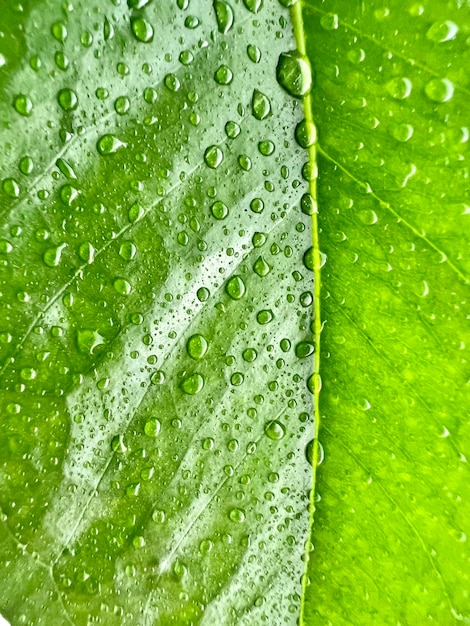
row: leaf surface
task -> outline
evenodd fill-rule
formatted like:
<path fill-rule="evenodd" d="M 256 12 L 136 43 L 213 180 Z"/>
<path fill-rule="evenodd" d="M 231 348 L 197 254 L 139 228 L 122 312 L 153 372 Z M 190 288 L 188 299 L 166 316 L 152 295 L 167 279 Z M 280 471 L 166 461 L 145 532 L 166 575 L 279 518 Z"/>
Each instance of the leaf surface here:
<path fill-rule="evenodd" d="M 320 246 L 327 259 L 322 271 L 322 390 L 320 396 L 321 432 L 324 460 L 318 471 L 315 518 L 304 624 L 404 625 L 469 623 L 470 527 L 468 385 L 468 325 L 469 233 L 468 178 L 469 60 L 468 35 L 470 24 L 468 5 L 460 2 L 347 2 L 307 0 L 303 12 L 308 54 L 313 68 L 312 113 L 318 128 L 318 191 Z"/>
<path fill-rule="evenodd" d="M 0 612 L 13 624 L 229 624 L 294 623 L 299 615 L 304 545 L 308 535 L 308 491 L 312 477 L 306 447 L 312 437 L 311 394 L 307 385 L 312 369 L 312 277 L 310 209 L 302 168 L 307 156 L 294 140 L 294 129 L 303 117 L 302 105 L 275 82 L 278 55 L 296 47 L 287 10 L 276 4 L 214 2 L 59 2 L 44 0 L 2 8 L 1 117 L 2 121 L 0 275 L 1 403 L 0 468 Z"/>

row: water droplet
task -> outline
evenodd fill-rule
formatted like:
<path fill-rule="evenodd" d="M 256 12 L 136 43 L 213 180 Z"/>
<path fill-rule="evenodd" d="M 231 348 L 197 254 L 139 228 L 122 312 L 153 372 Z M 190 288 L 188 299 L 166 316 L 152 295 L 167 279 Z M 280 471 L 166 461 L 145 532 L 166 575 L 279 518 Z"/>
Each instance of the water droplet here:
<path fill-rule="evenodd" d="M 147 421 L 146 422 L 144 426 L 144 431 L 147 436 L 152 437 L 157 437 L 160 431 L 161 427 L 160 421 L 156 418 L 152 418 Z"/>
<path fill-rule="evenodd" d="M 255 118 L 259 120 L 263 120 L 271 114 L 271 105 L 270 101 L 267 96 L 257 89 L 253 90 L 252 103 L 252 111 Z"/>
<path fill-rule="evenodd" d="M 234 508 L 230 510 L 229 515 L 230 520 L 237 523 L 242 523 L 244 522 L 246 517 L 245 513 L 242 509 L 238 508 Z"/>
<path fill-rule="evenodd" d="M 150 382 L 155 385 L 162 385 L 165 381 L 165 375 L 163 371 L 159 370 L 158 370 L 154 372 L 150 378 Z"/>
<path fill-rule="evenodd" d="M 46 250 L 43 255 L 43 260 L 46 265 L 51 268 L 57 267 L 60 262 L 62 252 L 67 246 L 66 242 L 56 247 L 52 247 Z"/>
<path fill-rule="evenodd" d="M 177 76 L 173 74 L 167 74 L 164 79 L 164 83 L 168 90 L 172 92 L 177 92 L 180 88 L 181 84 Z"/>
<path fill-rule="evenodd" d="M 228 3 L 221 0 L 214 0 L 213 5 L 215 11 L 218 28 L 220 33 L 225 34 L 230 30 L 233 24 L 234 20 L 234 16 L 233 11 L 231 7 Z"/>
<path fill-rule="evenodd" d="M 76 109 L 78 105 L 78 98 L 76 94 L 73 90 L 68 88 L 64 88 L 59 91 L 58 96 L 58 100 L 59 104 L 64 111 L 71 111 Z"/>
<path fill-rule="evenodd" d="M 67 30 L 65 25 L 61 22 L 57 22 L 52 25 L 51 31 L 53 36 L 58 42 L 63 43 L 64 43 L 67 37 Z"/>
<path fill-rule="evenodd" d="M 104 156 L 110 155 L 116 153 L 120 148 L 125 146 L 126 144 L 122 142 L 116 137 L 110 134 L 105 134 L 98 140 L 97 144 L 97 148 L 99 153 Z"/>
<path fill-rule="evenodd" d="M 270 272 L 271 268 L 268 264 L 263 258 L 261 255 L 256 261 L 253 266 L 253 269 L 258 276 L 263 277 L 267 275 Z"/>
<path fill-rule="evenodd" d="M 142 8 L 148 4 L 152 0 L 127 0 L 127 4 L 129 8 L 134 9 L 138 9 Z"/>
<path fill-rule="evenodd" d="M 266 235 L 263 233 L 258 233 L 258 232 L 253 235 L 252 240 L 253 246 L 257 248 L 261 247 L 265 244 L 266 240 Z"/>
<path fill-rule="evenodd" d="M 304 265 L 308 270 L 313 271 L 314 267 L 314 257 L 313 253 L 314 251 L 313 247 L 311 247 L 304 253 L 303 257 L 303 261 Z"/>
<path fill-rule="evenodd" d="M 202 442 L 202 448 L 205 450 L 211 450 L 214 448 L 215 442 L 213 438 L 211 437 L 206 437 Z"/>
<path fill-rule="evenodd" d="M 24 156 L 20 161 L 19 166 L 20 171 L 25 175 L 27 175 L 31 174 L 34 168 L 34 164 L 32 158 L 28 156 Z"/>
<path fill-rule="evenodd" d="M 320 22 L 322 28 L 329 31 L 338 29 L 339 23 L 339 19 L 337 14 L 333 13 L 326 13 L 321 17 Z"/>
<path fill-rule="evenodd" d="M 77 176 L 71 165 L 65 159 L 59 158 L 56 161 L 56 165 L 60 171 L 63 175 L 70 179 L 77 179 Z"/>
<path fill-rule="evenodd" d="M 222 65 L 215 71 L 214 78 L 217 83 L 223 85 L 227 85 L 231 83 L 233 79 L 233 74 L 231 70 L 226 65 Z"/>
<path fill-rule="evenodd" d="M 114 452 L 119 452 L 124 453 L 128 450 L 124 442 L 124 436 L 122 435 L 117 435 L 112 438 L 111 443 L 111 450 Z"/>
<path fill-rule="evenodd" d="M 274 319 L 274 315 L 272 311 L 270 310 L 262 310 L 258 312 L 257 317 L 258 324 L 265 325 L 269 323 Z"/>
<path fill-rule="evenodd" d="M 310 65 L 306 57 L 296 50 L 287 52 L 280 54 L 276 70 L 276 75 L 278 83 L 291 95 L 295 97 L 301 97 L 310 91 L 312 84 L 312 77 Z"/>
<path fill-rule="evenodd" d="M 126 241 L 121 244 L 119 251 L 119 255 L 126 261 L 130 261 L 136 256 L 137 249 L 134 243 L 130 241 Z"/>
<path fill-rule="evenodd" d="M 130 294 L 132 290 L 132 286 L 131 285 L 126 279 L 122 278 L 117 278 L 116 280 L 115 278 L 113 285 L 116 292 L 122 295 L 128 295 Z"/>
<path fill-rule="evenodd" d="M 189 356 L 195 360 L 199 360 L 203 358 L 206 353 L 208 349 L 208 343 L 204 336 L 200 334 L 195 334 L 190 337 L 187 342 L 186 347 Z"/>
<path fill-rule="evenodd" d="M 225 288 L 226 293 L 234 300 L 238 300 L 242 298 L 246 290 L 244 282 L 240 276 L 234 274 L 227 282 Z"/>
<path fill-rule="evenodd" d="M 257 353 L 255 349 L 251 348 L 248 348 L 243 351 L 242 356 L 245 361 L 250 363 L 254 361 L 257 357 Z"/>
<path fill-rule="evenodd" d="M 459 29 L 457 25 L 453 21 L 448 20 L 441 22 L 436 22 L 427 30 L 426 37 L 430 40 L 436 43 L 442 43 L 454 39 L 457 34 Z"/>
<path fill-rule="evenodd" d="M 302 196 L 301 203 L 301 209 L 304 214 L 307 215 L 312 216 L 315 211 L 315 203 L 311 194 L 307 193 Z"/>
<path fill-rule="evenodd" d="M 26 368 L 22 368 L 20 372 L 20 376 L 23 380 L 30 381 L 34 379 L 35 379 L 37 374 L 35 369 L 31 367 L 24 367 Z"/>
<path fill-rule="evenodd" d="M 5 178 L 2 183 L 2 188 L 5 194 L 11 198 L 15 199 L 19 197 L 20 193 L 20 188 L 18 184 L 15 179 L 11 178 Z"/>
<path fill-rule="evenodd" d="M 252 166 L 252 162 L 249 156 L 245 155 L 246 154 L 241 154 L 237 159 L 237 161 L 242 169 L 245 171 L 247 171 L 251 170 Z"/>
<path fill-rule="evenodd" d="M 221 220 L 225 219 L 228 216 L 229 212 L 228 208 L 224 203 L 220 201 L 217 201 L 212 205 L 211 210 L 212 214 L 216 219 Z"/>
<path fill-rule="evenodd" d="M 200 301 L 201 302 L 205 302 L 209 299 L 210 295 L 210 293 L 208 289 L 204 287 L 200 287 L 197 292 L 197 296 Z"/>
<path fill-rule="evenodd" d="M 208 553 L 212 550 L 213 546 L 213 542 L 209 539 L 205 539 L 200 542 L 199 547 L 201 554 L 206 554 Z"/>
<path fill-rule="evenodd" d="M 280 422 L 276 420 L 272 420 L 266 423 L 265 432 L 268 437 L 273 440 L 278 440 L 282 439 L 285 435 L 285 426 Z"/>
<path fill-rule="evenodd" d="M 166 516 L 164 511 L 159 509 L 155 509 L 152 513 L 152 520 L 157 523 L 163 524 L 165 521 Z"/>
<path fill-rule="evenodd" d="M 31 99 L 27 95 L 23 94 L 18 94 L 14 99 L 13 104 L 16 111 L 20 114 L 24 116 L 31 116 L 33 109 L 33 104 Z"/>
<path fill-rule="evenodd" d="M 297 344 L 295 348 L 295 353 L 298 358 L 306 358 L 312 355 L 314 351 L 314 346 L 312 342 L 308 341 L 302 341 Z"/>
<path fill-rule="evenodd" d="M 230 380 L 232 385 L 235 386 L 239 386 L 243 383 L 244 379 L 244 375 L 240 372 L 237 372 L 233 373 Z"/>
<path fill-rule="evenodd" d="M 4 240 L 0 240 L 0 254 L 8 254 L 12 252 L 13 248 L 13 247 L 9 241 L 2 239 Z"/>
<path fill-rule="evenodd" d="M 61 187 L 59 194 L 61 200 L 65 205 L 70 207 L 79 194 L 79 190 L 78 190 L 70 184 L 66 184 Z"/>
<path fill-rule="evenodd" d="M 104 338 L 95 330 L 90 330 L 87 329 L 83 330 L 79 330 L 77 333 L 77 344 L 79 351 L 85 354 L 93 354 L 95 348 L 104 343 Z"/>
<path fill-rule="evenodd" d="M 131 26 L 132 32 L 134 36 L 139 42 L 148 43 L 153 40 L 154 32 L 153 28 L 149 22 L 139 16 L 138 18 L 131 18 Z"/>
<path fill-rule="evenodd" d="M 307 149 L 316 142 L 317 138 L 316 128 L 314 124 L 304 119 L 296 126 L 295 131 L 295 138 L 300 147 Z"/>
<path fill-rule="evenodd" d="M 88 264 L 92 263 L 94 259 L 95 250 L 93 246 L 90 242 L 84 242 L 79 248 L 79 254 L 80 258 Z"/>
<path fill-rule="evenodd" d="M 124 96 L 119 96 L 116 100 L 114 104 L 115 111 L 120 115 L 124 115 L 125 114 L 129 111 L 130 107 L 130 99 Z"/>
<path fill-rule="evenodd" d="M 103 36 L 105 41 L 107 41 L 113 38 L 114 36 L 114 28 L 110 21 L 105 16 L 103 26 Z"/>
<path fill-rule="evenodd" d="M 254 198 L 250 203 L 250 207 L 253 212 L 259 214 L 263 212 L 264 208 L 264 203 L 262 199 L 260 198 Z"/>
<path fill-rule="evenodd" d="M 223 154 L 221 150 L 218 146 L 213 145 L 209 147 L 205 150 L 204 157 L 205 162 L 210 168 L 215 169 L 222 163 L 223 159 Z"/>
<path fill-rule="evenodd" d="M 272 141 L 268 140 L 264 140 L 258 143 L 258 149 L 260 153 L 264 156 L 269 156 L 273 154 L 275 150 L 275 145 Z"/>
<path fill-rule="evenodd" d="M 133 223 L 138 221 L 144 217 L 145 213 L 144 209 L 137 203 L 135 203 L 129 208 L 128 213 L 128 219 L 130 223 Z"/>
<path fill-rule="evenodd" d="M 202 375 L 198 373 L 193 373 L 193 374 L 183 379 L 184 380 L 180 383 L 180 387 L 183 392 L 189 395 L 194 395 L 198 393 L 203 389 L 204 385 L 204 379 Z"/>
<path fill-rule="evenodd" d="M 386 84 L 386 88 L 389 94 L 394 98 L 400 100 L 407 99 L 405 98 L 409 97 L 412 91 L 412 84 L 411 80 L 405 77 L 395 77 Z"/>
<path fill-rule="evenodd" d="M 225 131 L 226 133 L 228 138 L 233 139 L 237 137 L 240 133 L 241 131 L 240 127 L 236 122 L 230 121 L 226 123 L 225 127 Z"/>
<path fill-rule="evenodd" d="M 439 103 L 444 103 L 448 101 L 452 98 L 454 91 L 454 85 L 449 79 L 445 78 L 443 79 L 435 78 L 428 82 L 425 87 L 425 92 L 428 98 L 433 101 Z"/>
<path fill-rule="evenodd" d="M 259 48 L 255 45 L 250 44 L 247 48 L 247 52 L 248 56 L 253 63 L 259 63 L 259 62 L 261 58 L 261 52 Z"/>
<path fill-rule="evenodd" d="M 409 124 L 399 124 L 392 129 L 393 137 L 397 140 L 401 142 L 407 142 L 413 135 L 414 131 L 413 127 Z"/>

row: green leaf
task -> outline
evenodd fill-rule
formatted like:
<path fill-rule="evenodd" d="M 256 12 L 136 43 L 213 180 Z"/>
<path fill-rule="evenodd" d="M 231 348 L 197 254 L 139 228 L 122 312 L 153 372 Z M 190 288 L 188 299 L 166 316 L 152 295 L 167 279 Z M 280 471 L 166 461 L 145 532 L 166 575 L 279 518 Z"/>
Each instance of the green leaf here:
<path fill-rule="evenodd" d="M 325 457 L 318 472 L 315 520 L 304 620 L 306 624 L 402 625 L 470 623 L 470 556 L 467 539 L 470 535 L 468 358 L 464 349 L 468 339 L 469 228 L 468 179 L 469 61 L 468 35 L 470 24 L 468 6 L 461 2 L 339 2 L 329 0 L 305 2 L 303 14 L 308 53 L 314 74 L 311 108 L 318 130 L 318 191 L 320 246 L 327 259 L 322 272 L 322 389 L 320 397 L 321 437 Z"/>
<path fill-rule="evenodd" d="M 276 83 L 278 56 L 296 49 L 288 11 L 277 4 L 208 2 L 34 1 L 2 7 L 1 129 L 1 230 L 0 507 L 0 613 L 13 624 L 254 624 L 296 621 L 300 608 L 304 547 L 309 531 L 308 494 L 312 477 L 306 449 L 312 438 L 312 395 L 307 385 L 312 372 L 312 302 L 311 223 L 305 151 L 295 142 L 295 129 L 303 117 L 302 103 Z"/>

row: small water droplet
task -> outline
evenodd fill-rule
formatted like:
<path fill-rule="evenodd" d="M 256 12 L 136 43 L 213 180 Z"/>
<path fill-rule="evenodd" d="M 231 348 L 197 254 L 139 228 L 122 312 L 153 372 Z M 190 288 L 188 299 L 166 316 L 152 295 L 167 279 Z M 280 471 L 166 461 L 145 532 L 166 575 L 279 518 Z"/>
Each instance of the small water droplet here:
<path fill-rule="evenodd" d="M 298 51 L 294 50 L 280 54 L 276 70 L 276 75 L 278 83 L 291 95 L 295 97 L 301 97 L 305 95 L 310 91 L 312 84 L 312 75 L 310 65 L 307 58 Z"/>
<path fill-rule="evenodd" d="M 137 252 L 137 249 L 134 243 L 130 241 L 126 241 L 121 244 L 119 251 L 119 255 L 126 261 L 131 261 L 135 256 Z"/>
<path fill-rule="evenodd" d="M 255 349 L 251 348 L 248 348 L 243 351 L 242 356 L 245 361 L 250 363 L 254 361 L 257 357 L 257 353 Z"/>
<path fill-rule="evenodd" d="M 230 68 L 225 65 L 221 65 L 216 71 L 214 75 L 214 78 L 217 83 L 221 85 L 227 85 L 231 83 L 233 79 L 233 74 Z"/>
<path fill-rule="evenodd" d="M 242 298 L 246 290 L 244 282 L 240 276 L 234 274 L 227 282 L 225 288 L 226 293 L 234 300 L 238 300 Z"/>
<path fill-rule="evenodd" d="M 86 329 L 77 331 L 77 344 L 79 351 L 85 354 L 93 354 L 95 348 L 104 343 L 104 338 L 95 330 L 91 330 Z"/>
<path fill-rule="evenodd" d="M 269 99 L 267 96 L 257 89 L 253 90 L 252 103 L 252 111 L 255 118 L 259 120 L 263 120 L 271 114 L 271 104 Z"/>
<path fill-rule="evenodd" d="M 173 74 L 167 74 L 164 79 L 164 83 L 167 89 L 172 92 L 177 92 L 180 88 L 181 84 L 177 76 Z"/>
<path fill-rule="evenodd" d="M 59 91 L 58 96 L 58 100 L 59 104 L 64 111 L 71 111 L 76 109 L 78 105 L 78 98 L 76 94 L 73 90 L 68 88 L 64 88 Z"/>
<path fill-rule="evenodd" d="M 144 426 L 144 431 L 147 436 L 152 437 L 157 437 L 160 431 L 161 427 L 160 421 L 156 418 L 152 418 L 147 421 L 146 422 Z"/>
<path fill-rule="evenodd" d="M 311 247 L 304 253 L 303 257 L 303 261 L 304 265 L 308 270 L 313 271 L 314 267 L 314 257 L 313 253 L 314 251 L 313 247 Z"/>
<path fill-rule="evenodd" d="M 233 121 L 230 121 L 226 123 L 225 127 L 225 131 L 227 135 L 228 138 L 233 139 L 237 137 L 240 133 L 241 131 L 240 127 L 237 123 Z"/>
<path fill-rule="evenodd" d="M 265 309 L 258 312 L 257 317 L 258 324 L 265 325 L 269 323 L 274 319 L 274 315 L 272 311 L 270 310 Z"/>
<path fill-rule="evenodd" d="M 111 134 L 105 134 L 98 140 L 97 145 L 97 149 L 100 154 L 104 156 L 110 155 L 115 153 L 121 148 L 127 145 L 118 139 L 118 138 Z"/>
<path fill-rule="evenodd" d="M 253 63 L 259 63 L 259 62 L 261 58 L 261 52 L 259 48 L 255 45 L 250 44 L 247 48 L 247 52 L 248 56 Z"/>
<path fill-rule="evenodd" d="M 264 156 L 269 156 L 273 154 L 275 150 L 275 145 L 272 141 L 268 140 L 264 140 L 258 143 L 258 149 L 260 153 Z"/>
<path fill-rule="evenodd" d="M 209 147 L 205 150 L 204 157 L 205 162 L 210 168 L 215 169 L 222 163 L 223 159 L 223 154 L 221 150 L 218 146 L 213 145 Z"/>
<path fill-rule="evenodd" d="M 117 435 L 112 438 L 111 443 L 111 450 L 114 452 L 119 452 L 123 453 L 127 451 L 127 448 L 124 442 L 124 436 L 122 435 Z"/>
<path fill-rule="evenodd" d="M 253 266 L 253 269 L 258 276 L 263 277 L 270 273 L 271 268 L 261 255 L 256 261 Z"/>
<path fill-rule="evenodd" d="M 401 100 L 405 99 L 409 97 L 412 91 L 412 83 L 410 79 L 405 77 L 395 77 L 386 84 L 386 88 L 388 92 L 392 97 L 396 99 Z"/>
<path fill-rule="evenodd" d="M 124 115 L 125 114 L 129 111 L 130 107 L 130 99 L 124 96 L 119 96 L 116 100 L 114 104 L 115 111 L 120 115 Z"/>
<path fill-rule="evenodd" d="M 444 103 L 448 101 L 452 98 L 454 91 L 454 85 L 450 80 L 446 78 L 442 79 L 436 78 L 428 82 L 425 87 L 425 92 L 427 97 L 431 100 L 437 103 Z"/>
<path fill-rule="evenodd" d="M 434 23 L 428 30 L 425 36 L 430 40 L 436 43 L 442 43 L 454 39 L 457 34 L 459 30 L 458 26 L 453 21 L 448 20 L 441 22 L 439 21 Z"/>
<path fill-rule="evenodd" d="M 230 510 L 229 515 L 230 520 L 237 523 L 242 523 L 244 522 L 246 517 L 245 513 L 242 509 L 238 508 L 234 508 Z"/>
<path fill-rule="evenodd" d="M 79 254 L 80 258 L 88 264 L 92 263 L 94 259 L 95 250 L 93 245 L 89 242 L 84 242 L 79 248 Z"/>
<path fill-rule="evenodd" d="M 225 219 L 228 216 L 229 212 L 228 208 L 224 203 L 220 201 L 217 201 L 212 205 L 211 210 L 212 214 L 216 219 L 221 220 Z"/>
<path fill-rule="evenodd" d="M 338 29 L 339 23 L 339 19 L 337 14 L 333 13 L 325 13 L 320 19 L 320 23 L 323 29 L 330 31 Z"/>
<path fill-rule="evenodd" d="M 413 127 L 409 124 L 399 124 L 394 127 L 392 133 L 394 138 L 399 141 L 404 143 L 408 141 L 413 135 L 414 131 Z"/>
<path fill-rule="evenodd" d="M 57 22 L 52 25 L 51 31 L 53 36 L 58 42 L 63 43 L 64 43 L 68 35 L 66 27 L 62 22 Z"/>
<path fill-rule="evenodd" d="M 194 373 L 184 379 L 180 384 L 180 389 L 185 393 L 189 395 L 194 395 L 198 393 L 203 389 L 204 385 L 204 379 L 202 375 L 198 373 Z"/>
<path fill-rule="evenodd" d="M 23 94 L 19 94 L 14 98 L 13 105 L 16 111 L 23 116 L 27 117 L 31 115 L 33 110 L 33 103 L 29 96 Z"/>
<path fill-rule="evenodd" d="M 253 212 L 259 214 L 263 212 L 264 208 L 264 203 L 262 199 L 260 198 L 254 198 L 250 203 L 250 207 Z"/>
<path fill-rule="evenodd" d="M 15 199 L 19 197 L 20 193 L 20 188 L 16 180 L 12 178 L 5 178 L 2 183 L 2 188 L 5 194 L 11 198 Z"/>
<path fill-rule="evenodd" d="M 218 28 L 220 33 L 225 34 L 229 32 L 232 27 L 234 20 L 234 16 L 233 11 L 231 7 L 228 3 L 221 0 L 214 0 L 213 5 L 215 11 Z"/>
<path fill-rule="evenodd" d="M 43 256 L 43 260 L 46 265 L 51 268 L 57 267 L 60 262 L 62 252 L 67 246 L 66 242 L 61 244 L 61 245 L 49 248 L 44 252 Z"/>
<path fill-rule="evenodd" d="M 190 337 L 187 342 L 186 347 L 189 356 L 195 360 L 199 360 L 203 358 L 206 353 L 208 349 L 208 343 L 204 336 L 200 334 L 195 334 Z"/>
<path fill-rule="evenodd" d="M 150 378 L 151 383 L 155 385 L 162 385 L 165 381 L 165 375 L 163 371 L 159 370 L 154 372 Z"/>
<path fill-rule="evenodd" d="M 122 278 L 117 278 L 116 280 L 115 278 L 113 285 L 116 292 L 122 295 L 128 295 L 130 294 L 132 290 L 132 286 L 131 285 L 126 279 Z"/>
<path fill-rule="evenodd" d="M 301 341 L 296 345 L 295 349 L 295 353 L 298 358 L 306 358 L 312 355 L 314 351 L 314 346 L 312 342 L 308 341 Z"/>
<path fill-rule="evenodd" d="M 273 440 L 278 440 L 282 439 L 285 435 L 285 427 L 282 423 L 277 420 L 272 420 L 266 423 L 265 432 L 268 437 Z"/>
<path fill-rule="evenodd" d="M 132 32 L 135 38 L 140 42 L 146 43 L 150 43 L 153 39 L 154 35 L 154 31 L 152 25 L 146 20 L 140 17 L 135 18 L 131 18 L 131 26 Z"/>

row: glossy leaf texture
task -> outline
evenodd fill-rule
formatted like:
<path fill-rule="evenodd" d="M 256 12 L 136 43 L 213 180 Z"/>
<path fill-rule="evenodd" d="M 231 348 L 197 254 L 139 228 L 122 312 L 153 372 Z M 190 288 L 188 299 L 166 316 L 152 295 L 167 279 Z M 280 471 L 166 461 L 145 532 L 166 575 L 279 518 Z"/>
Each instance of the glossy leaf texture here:
<path fill-rule="evenodd" d="M 391 626 L 470 623 L 470 536 L 468 352 L 469 236 L 468 174 L 470 98 L 468 36 L 470 28 L 469 3 L 449 1 L 352 2 L 309 0 L 302 5 L 307 48 L 313 69 L 312 113 L 318 128 L 318 190 L 320 246 L 327 259 L 322 271 L 322 346 L 320 410 L 324 461 L 318 471 L 315 519 L 304 624 L 324 626 L 342 624 Z"/>
<path fill-rule="evenodd" d="M 299 616 L 304 547 L 309 533 L 308 495 L 312 470 L 307 457 L 312 434 L 312 300 L 311 204 L 304 166 L 308 156 L 295 140 L 295 129 L 303 117 L 302 103 L 276 83 L 278 56 L 296 48 L 288 10 L 271 2 L 180 1 L 39 0 L 5 5 L 0 16 L 1 153 L 0 320 L 0 507 L 0 613 L 13 624 L 165 624 L 294 624 Z"/>

